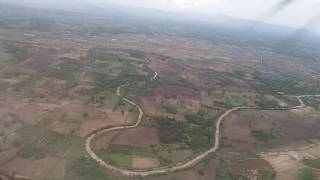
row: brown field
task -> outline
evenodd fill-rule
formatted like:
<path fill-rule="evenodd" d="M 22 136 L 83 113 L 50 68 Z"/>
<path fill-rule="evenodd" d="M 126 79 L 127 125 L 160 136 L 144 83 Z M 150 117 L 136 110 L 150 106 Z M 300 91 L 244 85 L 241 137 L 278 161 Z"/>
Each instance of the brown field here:
<path fill-rule="evenodd" d="M 55 61 L 59 60 L 58 59 L 49 49 L 45 49 L 41 48 L 40 49 L 36 49 L 32 50 L 32 56 L 29 58 L 20 63 L 19 64 L 18 66 L 22 68 L 25 68 L 33 70 L 39 70 L 42 68 L 46 67 Z"/>
<path fill-rule="evenodd" d="M 115 137 L 119 136 L 122 132 L 120 131 L 112 131 L 114 132 L 110 132 L 107 134 L 103 134 L 95 138 L 93 143 L 92 146 L 96 149 L 108 149 L 109 145 L 111 144 Z"/>
<path fill-rule="evenodd" d="M 58 58 L 63 59 L 74 60 L 78 60 L 76 61 L 80 60 L 81 56 L 82 56 L 81 52 L 72 52 L 70 53 L 66 53 L 58 55 Z"/>
<path fill-rule="evenodd" d="M 318 130 L 320 126 L 318 119 L 308 115 L 304 114 L 302 121 L 302 116 L 300 114 L 289 111 L 271 111 L 245 110 L 241 110 L 243 111 L 236 112 L 226 118 L 224 122 L 224 136 L 227 141 L 232 144 L 236 147 L 242 149 L 246 149 L 256 147 L 257 143 L 261 144 L 268 145 L 269 148 L 275 146 L 283 145 L 292 141 L 311 138 L 319 137 L 320 135 Z M 258 142 L 252 134 L 252 130 L 256 130 L 271 131 L 280 134 L 275 139 L 269 142 Z"/>
<path fill-rule="evenodd" d="M 271 165 L 266 161 L 262 159 L 249 159 L 247 160 L 241 160 L 233 162 L 232 161 L 229 165 L 229 171 L 233 174 L 240 175 L 244 175 L 247 171 L 248 170 L 253 170 L 257 169 L 258 170 L 273 171 L 273 169 Z"/>
<path fill-rule="evenodd" d="M 158 145 L 159 144 L 159 140 L 156 129 L 143 127 L 138 127 L 140 128 L 129 129 L 124 131 L 111 142 L 114 144 L 123 145 L 142 146 Z"/>
<path fill-rule="evenodd" d="M 315 159 L 320 157 L 320 147 L 319 140 L 315 140 L 314 139 L 313 144 L 308 144 L 304 142 L 299 141 L 289 147 L 278 149 L 273 149 L 273 151 L 269 152 L 265 152 L 260 154 L 261 158 L 265 159 L 267 161 L 272 165 L 276 172 L 276 180 L 289 179 L 296 179 L 298 168 L 302 167 L 302 163 L 300 161 L 303 159 Z"/>
<path fill-rule="evenodd" d="M 153 178 L 148 178 L 151 180 L 165 180 L 169 179 L 182 180 L 215 180 L 216 178 L 216 172 L 219 162 L 219 161 L 213 159 L 213 160 L 210 161 L 204 172 L 204 174 L 200 175 L 199 173 L 194 170 L 188 170 L 180 172 L 174 173 L 174 174 L 157 177 Z"/>
<path fill-rule="evenodd" d="M 133 123 L 137 120 L 138 113 L 128 108 L 123 111 L 120 98 L 115 98 L 112 107 L 105 107 L 105 98 L 110 92 L 114 94 L 118 86 L 124 85 L 122 90 L 129 99 L 140 105 L 144 112 L 143 124 L 137 128 L 103 134 L 94 139 L 92 146 L 98 149 L 107 149 L 109 144 L 126 145 L 131 147 L 157 145 L 161 148 L 171 150 L 190 147 L 188 142 L 194 142 L 210 133 L 214 133 L 215 124 L 209 126 L 206 122 L 215 123 L 217 113 L 239 105 L 230 102 L 230 98 L 239 98 L 243 106 L 256 107 L 261 97 L 273 101 L 284 107 L 290 104 L 283 97 L 290 94 L 274 89 L 255 76 L 260 72 L 276 78 L 268 81 L 277 84 L 278 76 L 284 77 L 281 87 L 296 81 L 302 86 L 297 94 L 308 92 L 309 87 L 315 87 L 314 94 L 318 91 L 320 67 L 315 52 L 309 51 L 315 61 L 308 61 L 309 55 L 302 58 L 276 52 L 269 46 L 256 47 L 251 44 L 245 47 L 236 43 L 237 39 L 222 38 L 217 40 L 204 38 L 199 38 L 195 35 L 185 36 L 169 32 L 161 33 L 150 32 L 157 25 L 139 34 L 138 29 L 143 26 L 143 22 L 137 26 L 131 26 L 135 21 L 113 23 L 111 19 L 78 16 L 74 18 L 74 14 L 67 18 L 56 17 L 51 12 L 49 18 L 54 26 L 42 31 L 41 26 L 46 19 L 31 19 L 36 22 L 34 26 L 27 19 L 14 21 L 8 30 L 0 27 L 0 171 L 14 172 L 39 179 L 63 179 L 69 170 L 66 166 L 67 161 L 89 158 L 88 154 L 74 153 L 75 157 L 65 158 L 64 154 L 46 155 L 40 159 L 25 159 L 18 153 L 30 139 L 38 139 L 43 137 L 32 137 L 39 131 L 48 131 L 48 143 L 55 143 L 63 138 L 75 139 L 81 149 L 74 150 L 84 151 L 83 143 L 89 134 L 99 129 Z M 320 157 L 318 143 L 320 136 L 320 112 L 311 107 L 287 111 L 276 111 L 252 109 L 235 112 L 226 117 L 223 122 L 221 147 L 218 152 L 214 154 L 216 159 L 230 161 L 228 169 L 231 173 L 240 175 L 247 169 L 258 168 L 277 171 L 281 180 L 293 177 L 300 165 L 299 161 L 303 158 Z M 153 119 L 158 117 L 169 117 L 186 124 L 178 128 L 191 127 L 190 131 L 177 134 L 183 142 L 161 145 Z M 212 158 L 201 176 L 197 171 L 197 167 L 178 172 L 169 173 L 163 176 L 150 177 L 149 179 L 214 180 L 219 161 Z M 135 156 L 133 160 L 133 168 L 144 169 L 159 166 L 160 159 Z M 254 131 L 273 133 L 274 138 L 263 141 L 258 139 Z M 185 114 L 201 115 L 200 120 L 209 120 L 204 122 L 185 122 Z M 84 163 L 72 170 L 79 174 L 73 179 L 82 179 L 81 173 L 75 171 L 85 169 L 88 164 Z M 207 144 L 202 142 L 192 153 L 198 154 L 205 150 Z M 207 131 L 199 136 L 192 136 L 192 127 Z M 69 142 L 62 141 L 61 149 L 65 152 L 65 147 L 69 147 Z M 313 147 L 302 150 L 295 149 L 311 145 L 309 141 L 314 141 Z M 17 59 L 8 62 L 6 55 L 10 54 Z M 154 81 L 150 80 L 155 71 L 159 76 Z M 89 102 L 96 97 L 102 98 L 101 102 Z M 292 90 L 294 86 L 287 86 L 288 91 Z M 245 158 L 236 158 L 246 153 Z M 86 18 L 90 19 L 90 23 L 84 22 Z M 175 32 L 181 28 L 177 25 Z"/>
<path fill-rule="evenodd" d="M 111 126 L 115 126 L 121 124 L 131 124 L 131 123 L 136 121 L 136 114 L 134 113 L 130 113 L 126 112 L 123 116 L 120 112 L 112 112 L 111 110 L 105 109 L 99 109 L 97 110 L 89 113 L 88 117 L 84 119 L 79 128 L 76 132 L 75 134 L 77 134 L 83 137 L 89 134 L 95 130 L 104 127 Z"/>
<path fill-rule="evenodd" d="M 1 171 L 14 172 L 20 175 L 38 178 L 40 178 L 40 179 L 49 177 L 53 179 L 63 178 L 65 173 L 65 170 L 66 160 L 59 159 L 55 158 L 48 158 L 37 160 L 33 160 L 17 158 L 4 165 L 0 166 Z"/>
<path fill-rule="evenodd" d="M 151 168 L 158 167 L 160 164 L 157 158 L 142 157 L 138 156 L 134 156 L 133 159 L 133 168 L 138 169 L 146 169 Z"/>
<path fill-rule="evenodd" d="M 143 97 L 141 101 L 144 108 L 144 111 L 150 116 L 156 117 L 165 116 L 171 117 L 176 119 L 177 120 L 181 120 L 184 118 L 181 116 L 176 114 L 172 114 L 165 112 L 159 110 L 161 106 L 159 105 L 157 105 L 155 97 L 151 96 L 147 96 L 149 97 Z"/>

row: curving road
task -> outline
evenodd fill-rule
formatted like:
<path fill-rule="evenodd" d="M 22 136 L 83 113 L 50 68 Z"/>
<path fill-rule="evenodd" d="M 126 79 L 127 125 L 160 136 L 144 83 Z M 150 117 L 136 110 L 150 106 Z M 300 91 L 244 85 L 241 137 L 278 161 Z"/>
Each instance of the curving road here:
<path fill-rule="evenodd" d="M 306 107 L 306 106 L 301 98 L 308 97 L 320 97 L 320 95 L 302 95 L 298 96 L 292 96 L 295 97 L 299 100 L 300 104 L 301 105 L 294 107 L 297 108 L 301 108 Z"/>
<path fill-rule="evenodd" d="M 137 120 L 134 125 L 128 125 L 108 128 L 102 129 L 98 132 L 94 133 L 88 137 L 85 144 L 85 148 L 90 157 L 100 164 L 103 167 L 109 170 L 128 176 L 134 176 L 143 177 L 151 175 L 162 174 L 174 171 L 182 170 L 188 168 L 192 167 L 201 161 L 210 154 L 216 152 L 220 145 L 220 128 L 221 124 L 225 117 L 232 113 L 241 109 L 255 109 L 257 108 L 243 107 L 237 107 L 230 109 L 225 112 L 218 118 L 215 129 L 215 143 L 213 147 L 199 155 L 188 161 L 179 163 L 172 166 L 166 166 L 158 168 L 154 168 L 150 170 L 129 170 L 116 167 L 107 163 L 102 159 L 92 150 L 91 145 L 92 140 L 98 135 L 109 132 L 122 129 L 135 128 L 139 126 L 141 122 L 144 113 L 141 107 L 135 103 L 121 95 L 120 91 L 122 86 L 117 88 L 117 96 L 118 96 L 128 103 L 136 107 L 139 111 L 139 115 Z M 301 98 L 306 97 L 320 97 L 320 95 L 303 95 L 299 96 L 294 96 L 300 101 L 300 105 L 290 108 L 291 109 L 304 108 L 305 105 Z M 158 74 L 159 73 L 155 72 L 155 76 L 151 79 L 154 80 L 157 78 Z"/>

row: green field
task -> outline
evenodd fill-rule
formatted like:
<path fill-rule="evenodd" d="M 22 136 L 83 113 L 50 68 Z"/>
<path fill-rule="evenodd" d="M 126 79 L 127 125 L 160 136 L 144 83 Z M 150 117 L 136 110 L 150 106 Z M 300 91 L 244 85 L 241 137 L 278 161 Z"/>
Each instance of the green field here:
<path fill-rule="evenodd" d="M 316 174 L 315 173 L 313 169 L 306 167 L 303 168 L 298 171 L 298 180 L 317 180 Z"/>
<path fill-rule="evenodd" d="M 146 157 L 156 157 L 156 154 L 153 152 L 151 147 L 134 147 L 133 154 L 134 155 L 136 155 Z"/>
<path fill-rule="evenodd" d="M 311 97 L 306 97 L 302 98 L 302 99 L 305 104 L 305 105 L 315 108 L 317 110 L 319 110 L 320 109 L 320 105 L 319 101 Z"/>
<path fill-rule="evenodd" d="M 14 59 L 15 58 L 12 54 L 5 52 L 0 52 L 0 62 L 6 62 Z"/>
<path fill-rule="evenodd" d="M 227 98 L 227 102 L 230 106 L 235 107 L 241 106 L 245 105 L 245 103 L 242 98 L 241 98 L 237 96 L 233 96 L 229 98 Z"/>
<path fill-rule="evenodd" d="M 101 168 L 99 166 L 95 161 L 90 158 L 83 157 L 81 158 L 73 159 L 68 161 L 66 169 L 66 172 L 65 179 L 72 180 L 110 180 L 114 179 L 109 175 Z"/>
<path fill-rule="evenodd" d="M 162 160 L 162 162 L 165 161 L 170 162 L 170 164 L 176 164 L 176 163 L 184 161 L 191 157 L 194 151 L 186 149 L 188 150 L 182 150 L 164 151 L 160 151 L 157 153 L 161 163 Z"/>
<path fill-rule="evenodd" d="M 41 126 L 42 130 L 38 130 L 39 126 L 30 126 L 22 128 L 19 132 L 21 142 L 23 146 L 19 152 L 19 156 L 23 158 L 28 158 L 39 159 L 50 156 L 51 157 L 75 158 L 83 157 L 86 153 L 84 148 L 84 140 L 79 137 L 70 135 L 63 135 L 53 131 L 47 129 Z M 33 129 L 37 129 L 37 130 L 32 132 Z"/>
<path fill-rule="evenodd" d="M 108 155 L 111 163 L 121 167 L 123 167 L 131 169 L 132 167 L 132 160 L 133 156 L 131 155 L 120 153 L 112 153 Z"/>
<path fill-rule="evenodd" d="M 173 114 L 180 114 L 184 115 L 184 114 L 188 113 L 188 111 L 185 107 L 181 106 L 176 107 L 170 106 L 163 106 L 161 107 L 165 113 L 166 112 Z"/>
<path fill-rule="evenodd" d="M 257 141 L 263 141 L 265 142 L 276 139 L 279 135 L 276 133 L 271 131 L 257 130 L 252 130 L 251 132 L 254 136 Z"/>
<path fill-rule="evenodd" d="M 302 160 L 303 164 L 305 164 L 305 165 L 313 168 L 320 169 L 320 159 L 306 159 Z"/>
<path fill-rule="evenodd" d="M 120 100 L 120 98 L 114 93 L 108 92 L 110 93 L 105 93 L 105 98 L 104 103 L 103 103 L 106 108 L 110 109 L 114 109 L 119 102 Z"/>

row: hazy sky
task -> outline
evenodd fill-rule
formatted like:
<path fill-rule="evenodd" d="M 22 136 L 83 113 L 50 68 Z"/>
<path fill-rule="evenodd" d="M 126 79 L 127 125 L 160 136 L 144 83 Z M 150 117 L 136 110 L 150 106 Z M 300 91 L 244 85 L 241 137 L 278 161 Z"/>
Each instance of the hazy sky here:
<path fill-rule="evenodd" d="M 58 4 L 62 6 L 70 5 L 72 7 L 80 2 L 85 2 L 94 5 L 107 5 L 106 3 L 122 4 L 122 5 L 143 7 L 185 13 L 192 14 L 219 14 L 248 19 L 259 20 L 273 24 L 282 25 L 300 28 L 305 28 L 320 33 L 320 0 L 0 0 L 0 1 L 15 1 L 22 4 L 28 2 L 34 2 L 43 4 L 51 2 L 51 6 Z M 281 3 L 289 5 L 281 8 Z M 276 9 L 280 11 L 271 11 Z"/>
<path fill-rule="evenodd" d="M 208 14 L 222 14 L 237 17 L 248 19 L 260 20 L 271 23 L 296 27 L 304 27 L 316 29 L 320 31 L 320 19 L 315 19 L 318 13 L 320 17 L 320 0 L 91 0 L 101 3 L 106 2 L 110 2 L 118 4 L 151 8 L 181 12 L 185 13 Z M 270 16 L 270 11 L 275 8 L 277 4 L 282 1 L 283 2 L 292 2 L 277 13 Z M 310 23 L 311 19 L 313 23 Z"/>

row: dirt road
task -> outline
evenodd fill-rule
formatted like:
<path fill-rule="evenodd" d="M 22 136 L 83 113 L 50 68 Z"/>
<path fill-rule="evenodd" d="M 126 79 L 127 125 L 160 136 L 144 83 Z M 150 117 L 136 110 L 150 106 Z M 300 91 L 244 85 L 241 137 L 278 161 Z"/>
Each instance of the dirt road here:
<path fill-rule="evenodd" d="M 152 81 L 156 80 L 157 76 L 158 78 L 158 73 L 156 72 L 154 72 L 154 76 L 152 77 Z"/>
<path fill-rule="evenodd" d="M 247 107 L 239 107 L 233 108 L 227 111 L 218 118 L 216 125 L 215 140 L 215 144 L 212 148 L 190 160 L 186 162 L 179 163 L 172 167 L 165 167 L 155 168 L 152 170 L 145 171 L 141 170 L 134 171 L 132 170 L 128 170 L 116 167 L 109 164 L 97 156 L 97 154 L 92 150 L 91 145 L 92 140 L 98 135 L 116 130 L 132 128 L 138 127 L 142 119 L 144 113 L 141 108 L 141 107 L 121 95 L 120 90 L 121 87 L 118 87 L 117 91 L 117 95 L 127 102 L 138 108 L 139 112 L 138 120 L 134 125 L 128 126 L 122 126 L 110 128 L 103 129 L 93 134 L 87 138 L 85 146 L 86 150 L 91 157 L 96 161 L 103 167 L 115 172 L 128 176 L 138 176 L 142 177 L 151 175 L 160 174 L 180 170 L 191 167 L 195 165 L 201 161 L 207 156 L 211 153 L 215 152 L 219 148 L 220 142 L 220 126 L 222 121 L 226 116 L 235 111 L 246 108 Z"/>
<path fill-rule="evenodd" d="M 301 108 L 305 107 L 305 105 L 302 99 L 300 98 L 309 97 L 320 97 L 320 95 L 302 95 L 298 96 L 294 96 L 299 100 L 300 104 L 299 106 L 296 106 L 296 108 Z"/>
<path fill-rule="evenodd" d="M 97 162 L 103 167 L 109 170 L 128 176 L 143 177 L 151 175 L 161 174 L 184 169 L 192 167 L 201 161 L 211 153 L 213 153 L 217 151 L 220 145 L 220 128 L 221 124 L 225 117 L 232 113 L 241 109 L 255 109 L 257 108 L 243 107 L 236 107 L 228 110 L 219 117 L 216 124 L 215 133 L 215 143 L 213 147 L 199 155 L 188 161 L 179 163 L 169 167 L 167 166 L 151 169 L 153 170 L 128 170 L 113 166 L 107 163 L 102 159 L 92 150 L 91 145 L 92 140 L 98 135 L 109 132 L 122 129 L 135 128 L 139 126 L 141 122 L 144 113 L 141 107 L 135 103 L 121 95 L 120 91 L 122 86 L 117 88 L 117 96 L 121 97 L 125 101 L 130 104 L 136 107 L 139 111 L 139 115 L 137 120 L 134 125 L 125 126 L 121 126 L 103 129 L 93 134 L 87 138 L 85 145 L 86 150 L 92 159 L 93 159 Z M 320 97 L 320 95 L 302 95 L 300 96 L 294 96 L 299 100 L 300 104 L 299 105 L 290 109 L 303 108 L 306 106 L 305 105 L 301 98 L 306 97 Z M 153 80 L 155 80 L 158 74 L 156 72 Z"/>

